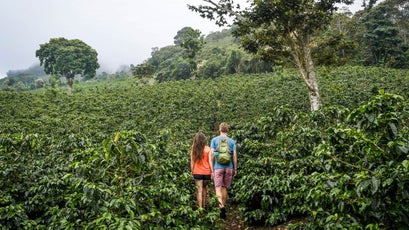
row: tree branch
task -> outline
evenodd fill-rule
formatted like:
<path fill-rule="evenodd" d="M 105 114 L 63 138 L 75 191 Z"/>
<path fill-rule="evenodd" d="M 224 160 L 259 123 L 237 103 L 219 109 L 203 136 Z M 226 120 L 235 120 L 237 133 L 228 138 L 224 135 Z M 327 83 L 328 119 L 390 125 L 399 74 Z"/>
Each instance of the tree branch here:
<path fill-rule="evenodd" d="M 235 16 L 237 21 L 244 21 L 245 19 L 242 15 L 232 9 L 231 5 L 221 5 L 217 4 L 211 0 L 202 0 L 205 2 L 209 2 L 207 3 L 211 4 L 217 8 L 215 9 L 221 9 L 226 12 L 230 14 L 231 15 Z"/>

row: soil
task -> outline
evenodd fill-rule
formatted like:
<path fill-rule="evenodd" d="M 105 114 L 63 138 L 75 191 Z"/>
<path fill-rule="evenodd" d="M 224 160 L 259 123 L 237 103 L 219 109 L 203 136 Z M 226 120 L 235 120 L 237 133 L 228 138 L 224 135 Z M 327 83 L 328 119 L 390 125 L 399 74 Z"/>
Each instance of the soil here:
<path fill-rule="evenodd" d="M 234 205 L 228 205 L 227 208 L 227 216 L 225 220 L 224 221 L 224 230 L 285 230 L 287 229 L 286 225 L 281 225 L 273 227 L 257 226 L 250 226 L 246 223 L 243 220 L 241 216 L 237 206 L 233 204 Z"/>
<path fill-rule="evenodd" d="M 230 201 L 228 201 L 227 204 L 226 208 L 226 212 L 227 216 L 225 220 L 220 220 L 222 225 L 224 225 L 224 230 L 286 230 L 288 229 L 287 225 L 292 222 L 290 221 L 289 223 L 276 226 L 273 227 L 269 226 L 268 227 L 264 226 L 252 226 L 245 222 L 242 217 L 240 212 L 238 206 Z M 209 194 L 215 195 L 214 187 L 210 186 L 209 189 Z M 209 196 L 208 199 L 209 201 Z"/>

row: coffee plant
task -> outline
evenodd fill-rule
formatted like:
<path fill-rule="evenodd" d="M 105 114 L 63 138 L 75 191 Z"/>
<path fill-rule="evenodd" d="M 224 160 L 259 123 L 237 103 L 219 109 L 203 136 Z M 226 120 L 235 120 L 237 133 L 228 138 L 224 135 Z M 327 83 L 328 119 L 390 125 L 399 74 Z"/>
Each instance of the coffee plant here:
<path fill-rule="evenodd" d="M 408 125 L 409 117 L 407 104 L 401 96 L 382 93 L 350 112 L 340 110 L 324 111 L 325 115 L 296 113 L 283 109 L 277 109 L 268 116 L 260 119 L 254 127 L 243 127 L 237 135 L 241 143 L 242 160 L 240 178 L 234 185 L 235 201 L 240 204 L 245 218 L 252 223 L 274 225 L 298 218 L 302 220 L 294 226 L 311 229 L 399 229 L 409 225 L 409 157 L 408 153 L 409 141 Z M 317 117 L 326 121 L 316 120 Z"/>
<path fill-rule="evenodd" d="M 213 79 L 176 81 L 150 85 L 141 85 L 134 79 L 112 82 L 85 83 L 78 86 L 72 96 L 57 88 L 25 92 L 0 91 L 0 229 L 223 229 L 225 223 L 219 219 L 217 200 L 211 191 L 208 209 L 204 210 L 196 208 L 195 187 L 190 171 L 189 152 L 194 134 L 198 131 L 206 133 L 208 140 L 217 133 L 217 126 L 222 120 L 231 124 L 231 135 L 237 142 L 239 158 L 239 174 L 234 180 L 229 201 L 238 206 L 246 225 L 273 226 L 291 221 L 289 228 L 310 229 L 404 229 L 408 224 L 409 175 L 408 142 L 408 72 L 378 68 L 344 67 L 331 69 L 319 69 L 324 108 L 311 114 L 305 90 L 296 71 L 291 69 L 277 69 L 274 74 L 234 75 Z"/>

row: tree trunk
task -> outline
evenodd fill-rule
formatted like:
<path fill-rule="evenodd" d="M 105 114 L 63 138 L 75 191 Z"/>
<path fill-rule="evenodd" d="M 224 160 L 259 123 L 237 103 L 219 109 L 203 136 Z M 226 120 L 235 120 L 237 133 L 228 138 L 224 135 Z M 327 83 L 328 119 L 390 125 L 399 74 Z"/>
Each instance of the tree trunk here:
<path fill-rule="evenodd" d="M 308 93 L 310 102 L 310 107 L 311 111 L 316 111 L 320 109 L 321 105 L 321 100 L 319 92 L 319 87 L 317 79 L 316 74 L 314 63 L 312 59 L 311 50 L 309 43 L 309 37 L 307 36 L 303 37 L 302 39 L 298 40 L 296 34 L 293 38 L 294 39 L 290 44 L 292 45 L 293 55 L 297 66 L 299 70 L 308 89 Z"/>
<path fill-rule="evenodd" d="M 310 107 L 311 111 L 316 111 L 320 109 L 321 105 L 321 98 L 320 98 L 318 82 L 316 77 L 316 73 L 313 61 L 312 60 L 311 55 L 307 56 L 309 57 L 304 57 L 308 60 L 304 67 L 302 68 L 298 67 L 302 75 L 304 81 L 308 89 L 308 94 L 310 102 Z"/>
<path fill-rule="evenodd" d="M 314 65 L 311 59 L 310 68 L 312 68 L 312 69 L 309 73 L 309 81 L 312 88 L 309 88 L 309 92 L 310 106 L 311 111 L 316 111 L 320 109 L 321 105 L 321 100 L 319 92 L 318 82 L 316 76 Z"/>
<path fill-rule="evenodd" d="M 74 78 L 70 77 L 66 77 L 68 89 L 68 93 L 71 94 L 72 94 L 73 84 L 73 82 Z"/>

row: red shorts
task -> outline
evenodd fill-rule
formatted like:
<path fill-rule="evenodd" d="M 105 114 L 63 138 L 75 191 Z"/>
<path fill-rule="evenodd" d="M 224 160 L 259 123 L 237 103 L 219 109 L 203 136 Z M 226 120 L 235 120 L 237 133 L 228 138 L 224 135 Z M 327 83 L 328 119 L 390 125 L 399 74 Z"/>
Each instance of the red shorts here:
<path fill-rule="evenodd" d="M 233 169 L 231 168 L 221 168 L 219 169 L 215 169 L 214 172 L 214 183 L 216 188 L 219 187 L 225 187 L 227 188 L 231 186 L 231 184 L 233 176 Z"/>

